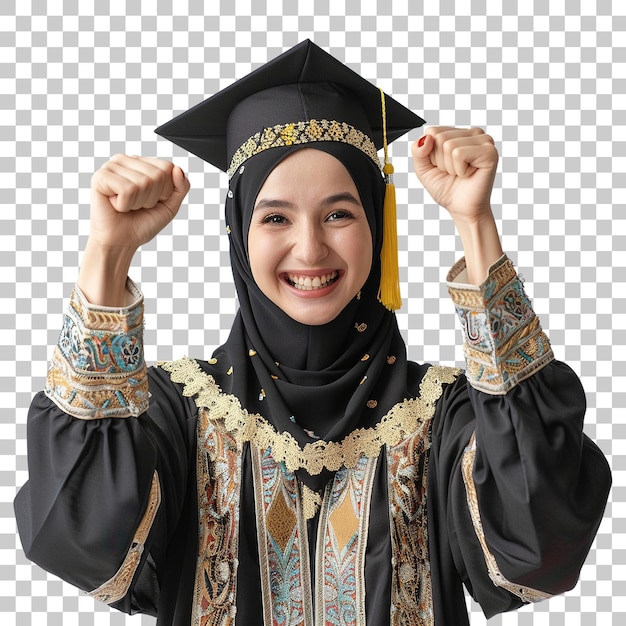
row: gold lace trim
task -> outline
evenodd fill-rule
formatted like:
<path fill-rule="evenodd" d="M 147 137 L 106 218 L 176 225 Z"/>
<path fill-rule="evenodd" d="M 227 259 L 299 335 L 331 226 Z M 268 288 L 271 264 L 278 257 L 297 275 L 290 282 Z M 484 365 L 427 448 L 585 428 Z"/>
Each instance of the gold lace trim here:
<path fill-rule="evenodd" d="M 227 172 L 228 176 L 232 177 L 237 168 L 249 158 L 265 150 L 276 147 L 306 144 L 312 142 L 329 141 L 346 143 L 359 149 L 372 159 L 380 169 L 380 161 L 378 157 L 376 148 L 369 136 L 349 124 L 332 120 L 313 120 L 280 124 L 266 128 L 249 138 L 234 154 Z"/>
<path fill-rule="evenodd" d="M 322 503 L 322 499 L 321 494 L 309 488 L 305 483 L 300 483 L 300 491 L 303 515 L 306 520 L 312 519 L 320 508 Z"/>
<path fill-rule="evenodd" d="M 382 445 L 395 446 L 416 431 L 422 421 L 433 418 L 436 402 L 443 393 L 443 383 L 453 383 L 462 370 L 441 366 L 430 366 L 420 385 L 420 395 L 416 398 L 405 400 L 393 406 L 375 427 L 354 430 L 340 442 L 328 442 L 321 440 L 307 444 L 302 448 L 290 433 L 279 433 L 261 415 L 249 413 L 234 395 L 224 394 L 211 376 L 203 371 L 195 360 L 185 357 L 174 362 L 158 363 L 159 367 L 170 373 L 171 381 L 184 384 L 183 396 L 194 397 L 197 407 L 207 410 L 207 417 L 213 421 L 222 420 L 227 431 L 231 433 L 238 442 L 251 442 L 261 449 L 272 447 L 272 456 L 276 462 L 284 462 L 288 472 L 303 468 L 311 474 L 318 474 L 325 468 L 331 471 L 338 471 L 341 467 L 354 468 L 360 456 L 377 457 Z"/>
<path fill-rule="evenodd" d="M 475 532 L 480 543 L 491 580 L 496 586 L 504 589 L 518 597 L 524 602 L 537 602 L 551 597 L 551 595 L 541 591 L 514 583 L 505 578 L 501 572 L 494 556 L 491 552 L 487 544 L 482 525 L 477 493 L 473 479 L 473 470 L 476 451 L 476 443 L 474 433 L 462 457 L 462 472 L 467 494 L 468 505 L 470 512 Z"/>
<path fill-rule="evenodd" d="M 153 477 L 148 506 L 135 534 L 126 558 L 117 572 L 112 578 L 87 595 L 107 604 L 115 603 L 127 594 L 142 556 L 144 545 L 155 519 L 161 500 L 160 486 L 158 474 L 155 470 Z"/>

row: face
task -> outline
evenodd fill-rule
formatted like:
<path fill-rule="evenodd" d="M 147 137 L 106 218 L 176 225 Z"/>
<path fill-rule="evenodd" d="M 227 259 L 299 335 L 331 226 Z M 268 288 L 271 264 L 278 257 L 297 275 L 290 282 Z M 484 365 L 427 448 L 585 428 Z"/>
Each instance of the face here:
<path fill-rule="evenodd" d="M 257 196 L 248 237 L 249 260 L 255 282 L 267 297 L 293 319 L 306 325 L 320 325 L 332 321 L 356 295 L 365 283 L 372 265 L 372 242 L 369 224 L 356 187 L 349 173 L 340 161 L 328 153 L 314 149 L 300 149 L 284 159 L 269 175 Z"/>

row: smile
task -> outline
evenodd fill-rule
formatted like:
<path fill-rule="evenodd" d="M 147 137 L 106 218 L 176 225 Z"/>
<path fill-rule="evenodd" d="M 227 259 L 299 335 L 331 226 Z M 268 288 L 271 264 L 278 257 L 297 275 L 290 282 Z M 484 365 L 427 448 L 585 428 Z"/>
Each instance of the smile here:
<path fill-rule="evenodd" d="M 311 276 L 303 276 L 289 273 L 285 275 L 285 279 L 289 284 L 297 289 L 305 291 L 313 291 L 327 287 L 336 282 L 339 277 L 339 273 L 335 270 L 326 274 Z"/>

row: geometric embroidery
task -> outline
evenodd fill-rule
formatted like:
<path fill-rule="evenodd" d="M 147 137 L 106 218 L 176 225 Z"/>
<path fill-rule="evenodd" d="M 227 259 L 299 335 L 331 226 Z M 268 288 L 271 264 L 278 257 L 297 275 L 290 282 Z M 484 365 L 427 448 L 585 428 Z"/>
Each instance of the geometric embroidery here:
<path fill-rule="evenodd" d="M 289 539 L 291 538 L 297 519 L 295 514 L 286 502 L 285 497 L 282 490 L 279 490 L 274 499 L 267 513 L 267 527 L 268 531 L 276 543 L 281 552 L 284 553 L 287 547 Z"/>
<path fill-rule="evenodd" d="M 359 520 L 355 511 L 355 506 L 352 501 L 354 497 L 353 490 L 350 488 L 347 493 L 343 493 L 343 498 L 340 505 L 330 514 L 329 519 L 330 522 L 329 527 L 333 531 L 336 542 L 336 546 L 339 554 L 343 554 L 348 547 L 349 543 L 354 539 L 358 532 Z"/>
<path fill-rule="evenodd" d="M 543 331 L 512 263 L 506 256 L 502 256 L 491 268 L 487 279 L 479 286 L 464 285 L 453 282 L 465 268 L 463 259 L 454 266 L 448 276 L 448 288 L 456 308 L 464 335 L 464 351 L 467 365 L 466 374 L 469 381 L 476 389 L 492 394 L 504 394 L 513 387 L 539 370 L 554 358 L 548 338 Z"/>
<path fill-rule="evenodd" d="M 297 481 L 294 474 L 284 473 L 282 467 L 275 462 L 269 449 L 259 450 L 252 445 L 251 450 L 252 455 L 255 499 L 257 514 L 257 525 L 264 623 L 273 625 L 288 624 L 296 626 L 312 623 L 311 585 L 308 550 L 307 528 L 302 512 L 297 491 Z"/>
<path fill-rule="evenodd" d="M 365 623 L 365 554 L 367 545 L 370 514 L 371 495 L 377 460 L 362 457 L 353 469 L 344 468 L 337 472 L 331 484 L 327 486 L 320 514 L 320 520 L 316 572 L 317 588 L 316 605 L 317 625 L 356 626 Z"/>

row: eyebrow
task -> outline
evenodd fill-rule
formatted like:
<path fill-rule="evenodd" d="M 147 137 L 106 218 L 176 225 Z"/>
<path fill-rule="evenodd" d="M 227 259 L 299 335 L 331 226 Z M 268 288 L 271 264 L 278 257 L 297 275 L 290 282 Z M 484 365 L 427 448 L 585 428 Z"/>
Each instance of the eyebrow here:
<path fill-rule="evenodd" d="M 342 192 L 326 197 L 320 204 L 321 207 L 325 207 L 342 202 L 346 202 L 360 207 L 362 205 L 359 199 L 355 198 L 350 192 Z M 255 205 L 254 210 L 261 209 L 276 209 L 280 208 L 291 209 L 296 209 L 296 204 L 292 202 L 280 199 L 266 198 L 268 199 L 262 199 Z"/>

